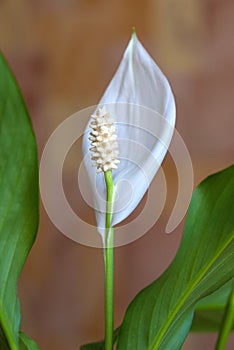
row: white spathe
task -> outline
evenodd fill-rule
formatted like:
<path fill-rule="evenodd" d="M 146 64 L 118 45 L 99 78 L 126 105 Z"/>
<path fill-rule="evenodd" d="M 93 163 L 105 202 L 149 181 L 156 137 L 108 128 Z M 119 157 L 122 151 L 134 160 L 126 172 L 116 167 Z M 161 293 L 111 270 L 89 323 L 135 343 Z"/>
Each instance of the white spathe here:
<path fill-rule="evenodd" d="M 111 118 L 115 119 L 120 163 L 117 170 L 113 170 L 113 178 L 116 188 L 116 193 L 113 211 L 112 226 L 121 222 L 132 213 L 143 197 L 160 166 L 164 158 L 170 143 L 175 125 L 176 113 L 174 98 L 169 84 L 166 78 L 159 68 L 143 47 L 134 32 L 125 52 L 119 67 L 99 103 L 99 108 L 105 106 L 107 111 L 111 113 Z M 92 165 L 90 150 L 90 132 L 89 121 L 83 140 L 83 148 L 84 162 L 89 178 L 93 195 L 96 219 L 98 230 L 103 237 L 105 232 L 106 188 L 103 172 L 96 174 L 96 169 Z"/>

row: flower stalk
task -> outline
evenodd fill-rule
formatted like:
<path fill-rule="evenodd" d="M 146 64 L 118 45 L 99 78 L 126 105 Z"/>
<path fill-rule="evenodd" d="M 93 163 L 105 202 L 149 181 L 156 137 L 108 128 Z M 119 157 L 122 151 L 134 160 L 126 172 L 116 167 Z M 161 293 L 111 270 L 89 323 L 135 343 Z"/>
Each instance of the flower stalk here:
<path fill-rule="evenodd" d="M 114 194 L 114 184 L 112 176 L 112 169 L 116 170 L 120 161 L 117 158 L 119 153 L 118 150 L 118 145 L 115 125 L 114 124 L 114 120 L 110 118 L 110 113 L 107 112 L 105 106 L 96 110 L 96 114 L 92 115 L 92 121 L 90 125 L 91 130 L 89 138 L 91 142 L 91 158 L 93 162 L 93 166 L 97 168 L 97 174 L 101 173 L 104 174 L 106 189 L 106 204 L 105 231 L 103 243 L 104 245 L 105 280 L 105 350 L 113 350 L 114 315 L 114 237 L 114 230 L 112 225 Z"/>
<path fill-rule="evenodd" d="M 106 223 L 105 242 L 104 251 L 105 273 L 105 350 L 113 350 L 113 342 L 114 320 L 114 246 L 114 230 L 111 226 L 114 194 L 114 186 L 111 169 L 104 173 L 106 185 L 107 192 L 106 205 Z"/>

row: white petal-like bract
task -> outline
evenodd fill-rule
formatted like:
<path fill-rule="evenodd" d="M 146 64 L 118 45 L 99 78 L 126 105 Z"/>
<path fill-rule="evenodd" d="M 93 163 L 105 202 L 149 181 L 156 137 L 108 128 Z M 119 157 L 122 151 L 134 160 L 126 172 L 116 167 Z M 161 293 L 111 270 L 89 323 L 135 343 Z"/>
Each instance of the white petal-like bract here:
<path fill-rule="evenodd" d="M 164 159 L 172 137 L 176 119 L 175 102 L 170 86 L 166 78 L 154 61 L 143 47 L 135 34 L 133 34 L 118 69 L 99 103 L 99 108 L 105 107 L 107 111 L 115 122 L 120 163 L 117 170 L 113 170 L 113 178 L 116 188 L 116 192 L 113 213 L 112 226 L 122 222 L 134 210 L 141 200 Z M 95 211 L 98 230 L 104 238 L 105 231 L 106 189 L 103 173 L 96 174 L 96 169 L 92 167 L 91 155 L 87 157 L 90 147 L 90 128 L 88 124 L 83 140 L 83 151 L 85 166 L 88 173 L 93 194 Z"/>

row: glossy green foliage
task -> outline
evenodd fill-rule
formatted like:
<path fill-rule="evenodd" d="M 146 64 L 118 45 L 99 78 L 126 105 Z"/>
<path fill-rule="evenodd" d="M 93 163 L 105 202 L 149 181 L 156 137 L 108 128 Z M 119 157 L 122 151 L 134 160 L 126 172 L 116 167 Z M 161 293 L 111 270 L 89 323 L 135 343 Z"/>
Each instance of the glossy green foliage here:
<path fill-rule="evenodd" d="M 24 334 L 25 333 L 20 332 L 20 336 L 19 340 L 20 344 L 20 350 L 40 350 L 40 349 L 35 342 Z"/>
<path fill-rule="evenodd" d="M 22 347 L 22 343 L 19 342 L 20 312 L 19 303 L 17 296 L 17 284 L 18 278 L 29 252 L 35 239 L 38 225 L 38 174 L 37 149 L 34 135 L 29 117 L 19 89 L 2 55 L 0 53 L 0 338 L 1 350 L 35 349 L 35 347 Z"/>
<path fill-rule="evenodd" d="M 222 321 L 226 305 L 233 286 L 233 280 L 229 283 L 216 292 L 202 299 L 196 306 L 192 325 L 191 332 L 218 332 L 220 328 Z M 233 328 L 234 330 L 234 323 Z"/>
<path fill-rule="evenodd" d="M 156 281 L 138 294 L 129 307 L 120 330 L 117 346 L 118 350 L 145 350 L 175 350 L 180 349 L 191 327 L 195 305 L 199 300 L 215 291 L 234 277 L 234 246 L 233 242 L 234 234 L 234 165 L 225 170 L 209 177 L 198 186 L 193 195 L 187 217 L 183 238 L 178 252 L 173 262 L 162 276 Z"/>

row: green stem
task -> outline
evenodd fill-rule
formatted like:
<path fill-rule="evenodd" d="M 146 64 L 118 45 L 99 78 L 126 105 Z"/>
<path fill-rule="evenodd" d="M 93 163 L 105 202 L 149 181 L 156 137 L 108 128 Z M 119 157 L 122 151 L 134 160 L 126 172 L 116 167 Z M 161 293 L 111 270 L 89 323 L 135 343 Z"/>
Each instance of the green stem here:
<path fill-rule="evenodd" d="M 220 331 L 216 345 L 215 350 L 225 350 L 229 335 L 232 329 L 232 328 L 234 321 L 234 288 L 233 288 L 229 297 L 225 310 Z"/>
<path fill-rule="evenodd" d="M 114 320 L 114 284 L 114 230 L 111 226 L 114 194 L 114 186 L 111 171 L 108 171 L 104 173 L 105 175 L 106 187 L 107 191 L 106 218 L 105 244 L 104 249 L 105 273 L 105 350 L 113 350 L 113 342 Z"/>

